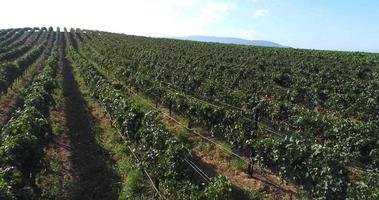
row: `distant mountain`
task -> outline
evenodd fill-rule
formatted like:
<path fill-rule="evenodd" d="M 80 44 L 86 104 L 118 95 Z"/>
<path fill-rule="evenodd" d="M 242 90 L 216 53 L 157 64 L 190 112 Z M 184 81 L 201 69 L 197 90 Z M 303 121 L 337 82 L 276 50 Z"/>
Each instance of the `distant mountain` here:
<path fill-rule="evenodd" d="M 178 37 L 170 37 L 174 39 L 187 40 L 193 41 L 208 42 L 212 42 L 228 44 L 232 44 L 249 45 L 259 46 L 270 47 L 274 47 L 281 48 L 286 47 L 281 45 L 270 41 L 258 40 L 249 40 L 237 38 L 229 37 L 223 37 L 207 36 L 203 36 L 198 35 L 198 36 Z"/>

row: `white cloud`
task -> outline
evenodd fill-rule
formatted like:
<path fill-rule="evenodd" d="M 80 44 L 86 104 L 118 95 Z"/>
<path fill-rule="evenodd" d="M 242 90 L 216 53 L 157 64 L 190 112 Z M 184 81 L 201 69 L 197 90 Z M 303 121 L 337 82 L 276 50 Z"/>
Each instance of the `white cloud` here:
<path fill-rule="evenodd" d="M 233 4 L 229 3 L 223 3 L 209 2 L 201 9 L 201 13 L 200 18 L 205 21 L 207 22 L 212 21 L 223 16 L 227 15 L 229 11 L 233 8 Z"/>
<path fill-rule="evenodd" d="M 0 21 L 0 28 L 19 27 L 49 26 L 74 27 L 125 33 L 130 34 L 152 36 L 170 36 L 177 35 L 208 34 L 207 29 L 208 26 L 222 19 L 228 15 L 234 7 L 233 0 L 226 0 L 222 1 L 214 0 L 122 0 L 67 0 L 63 1 L 51 0 L 13 0 L 2 2 L 2 12 L 0 12 L 0 19 L 7 19 Z"/>
<path fill-rule="evenodd" d="M 185 6 L 183 7 L 193 6 L 195 2 L 195 0 L 163 0 L 162 3 L 163 4 L 175 6 L 181 7 Z"/>
<path fill-rule="evenodd" d="M 256 17 L 260 17 L 265 16 L 269 14 L 269 10 L 265 9 L 259 9 L 255 11 L 254 16 Z"/>

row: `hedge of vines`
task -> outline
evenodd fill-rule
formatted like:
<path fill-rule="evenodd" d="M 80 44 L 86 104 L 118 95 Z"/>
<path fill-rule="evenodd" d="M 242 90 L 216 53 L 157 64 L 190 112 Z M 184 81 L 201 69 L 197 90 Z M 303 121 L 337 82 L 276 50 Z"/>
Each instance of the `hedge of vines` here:
<path fill-rule="evenodd" d="M 18 57 L 14 62 L 7 62 L 0 65 L 0 94 L 5 92 L 8 87 L 32 64 L 41 56 L 45 50 L 45 54 L 49 54 L 51 52 L 46 52 L 46 47 L 50 42 L 51 44 L 51 40 L 54 40 L 54 31 L 50 31 L 50 32 L 45 34 L 44 38 L 44 42 L 37 47 L 33 48 L 32 44 L 21 47 L 22 48 L 26 48 L 27 50 L 32 49 L 24 55 L 22 55 L 24 52 L 19 52 L 13 55 L 13 57 Z M 23 56 L 19 58 L 19 56 L 21 55 Z M 11 54 L 6 54 L 9 55 Z"/>
<path fill-rule="evenodd" d="M 48 119 L 48 109 L 52 101 L 51 93 L 56 84 L 55 81 L 56 70 L 59 57 L 57 39 L 53 51 L 46 62 L 43 70 L 33 81 L 32 85 L 28 90 L 25 98 L 24 105 L 18 110 L 1 130 L 0 139 L 0 199 L 32 199 L 36 197 L 34 189 L 34 177 L 35 171 L 38 165 L 43 152 L 44 142 L 49 131 Z M 55 42 L 53 40 L 49 42 Z"/>
<path fill-rule="evenodd" d="M 205 188 L 196 182 L 193 173 L 184 160 L 191 158 L 188 146 L 164 129 L 163 125 L 157 122 L 157 112 L 153 112 L 143 113 L 136 105 L 135 106 L 123 92 L 117 89 L 104 77 L 100 73 L 91 63 L 84 58 L 71 46 L 69 49 L 70 60 L 79 71 L 86 84 L 93 93 L 93 96 L 97 98 L 103 107 L 107 114 L 111 117 L 113 126 L 123 134 L 127 138 L 135 153 L 139 159 L 138 166 L 144 169 L 153 177 L 154 183 L 158 188 L 164 199 L 227 199 L 231 191 L 231 186 L 229 181 L 223 177 L 215 177 L 211 183 Z M 75 39 L 70 34 L 71 45 Z"/>

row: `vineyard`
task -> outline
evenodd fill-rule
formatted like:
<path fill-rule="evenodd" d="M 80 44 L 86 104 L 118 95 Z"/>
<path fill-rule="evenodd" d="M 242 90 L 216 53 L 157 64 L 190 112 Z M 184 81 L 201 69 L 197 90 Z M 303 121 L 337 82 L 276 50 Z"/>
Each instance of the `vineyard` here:
<path fill-rule="evenodd" d="M 213 200 L 236 199 L 379 199 L 379 54 L 354 52 L 342 52 L 246 46 L 152 38 L 80 29 L 55 29 L 45 28 L 0 29 L 0 199 L 110 199 Z"/>

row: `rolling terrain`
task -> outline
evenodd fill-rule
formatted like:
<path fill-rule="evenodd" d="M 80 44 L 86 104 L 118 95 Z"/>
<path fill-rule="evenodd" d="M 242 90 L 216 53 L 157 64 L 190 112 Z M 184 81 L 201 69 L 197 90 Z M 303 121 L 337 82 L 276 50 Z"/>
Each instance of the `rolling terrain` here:
<path fill-rule="evenodd" d="M 251 199 L 377 199 L 379 194 L 379 54 L 309 50 L 221 44 L 219 40 L 209 43 L 133 36 L 92 30 L 54 28 L 0 29 L 0 199 L 194 199 L 198 200 Z"/>

